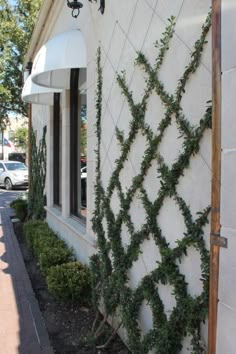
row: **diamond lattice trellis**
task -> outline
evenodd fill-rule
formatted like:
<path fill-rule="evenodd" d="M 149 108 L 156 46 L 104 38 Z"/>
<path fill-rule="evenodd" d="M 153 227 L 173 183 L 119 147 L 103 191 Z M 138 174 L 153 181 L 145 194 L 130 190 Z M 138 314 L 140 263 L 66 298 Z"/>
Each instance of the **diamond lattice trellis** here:
<path fill-rule="evenodd" d="M 120 144 L 121 154 L 117 160 L 107 188 L 103 188 L 101 179 L 100 156 L 101 131 L 102 87 L 102 72 L 100 64 L 100 50 L 98 56 L 97 124 L 96 129 L 98 140 L 97 161 L 97 176 L 95 188 L 96 200 L 92 227 L 97 235 L 99 253 L 91 259 L 94 276 L 94 297 L 97 307 L 101 298 L 107 315 L 114 315 L 119 311 L 122 325 L 127 329 L 130 350 L 134 353 L 147 353 L 151 350 L 163 354 L 180 353 L 183 338 L 189 334 L 192 338 L 191 345 L 194 353 L 202 353 L 203 349 L 200 342 L 200 323 L 206 319 L 208 300 L 208 276 L 209 256 L 203 237 L 203 228 L 208 221 L 209 206 L 199 211 L 195 220 L 183 198 L 176 192 L 179 180 L 189 166 L 191 158 L 199 152 L 200 142 L 204 133 L 211 125 L 211 107 L 207 108 L 204 116 L 197 127 L 191 125 L 185 116 L 181 107 L 181 101 L 189 78 L 198 68 L 206 37 L 210 27 L 211 18 L 210 13 L 203 27 L 201 37 L 194 46 L 190 62 L 178 83 L 174 96 L 168 93 L 158 77 L 159 72 L 174 32 L 174 19 L 170 18 L 170 24 L 163 35 L 158 47 L 159 55 L 153 68 L 144 55 L 139 52 L 136 63 L 145 72 L 148 77 L 141 102 L 135 104 L 132 94 L 126 82 L 125 74 L 118 75 L 117 81 L 128 103 L 131 114 L 130 130 L 127 138 L 117 127 L 116 136 Z M 159 250 L 161 261 L 157 262 L 157 267 L 144 277 L 134 290 L 129 285 L 129 272 L 133 265 L 139 258 L 142 243 L 152 237 Z M 187 256 L 189 247 L 194 247 L 200 254 L 203 290 L 200 295 L 194 297 L 189 294 L 185 276 L 181 273 L 178 265 L 182 258 Z M 186 231 L 183 235 L 177 235 L 175 245 L 171 247 L 157 220 L 167 198 L 175 203 L 184 222 Z M 133 179 L 128 189 L 124 190 L 120 178 L 125 162 L 128 158 L 133 144 L 141 133 L 146 142 L 139 172 Z M 165 162 L 159 148 L 165 134 L 174 120 L 183 142 L 181 150 L 176 160 L 169 167 Z M 158 130 L 154 132 L 145 119 L 149 100 L 152 94 L 158 95 L 165 108 L 164 116 L 159 124 Z M 151 201 L 145 188 L 145 179 L 154 161 L 158 165 L 159 185 L 157 195 Z M 152 311 L 153 326 L 144 336 L 138 324 L 139 310 L 145 302 Z M 172 309 L 166 313 L 164 304 L 158 291 L 158 286 L 163 289 L 163 285 L 173 289 L 174 304 Z M 145 217 L 141 226 L 135 227 L 131 210 L 137 195 Z M 122 241 L 122 230 L 125 228 L 129 234 L 129 240 L 125 246 Z M 113 211 L 114 194 L 119 201 L 119 208 Z"/>

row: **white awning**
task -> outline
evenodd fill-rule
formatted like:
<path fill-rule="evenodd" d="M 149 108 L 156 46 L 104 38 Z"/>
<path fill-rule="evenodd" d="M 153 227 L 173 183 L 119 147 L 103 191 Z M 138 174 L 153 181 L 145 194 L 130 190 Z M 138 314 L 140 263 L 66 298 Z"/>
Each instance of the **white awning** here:
<path fill-rule="evenodd" d="M 38 104 L 45 105 L 53 105 L 53 93 L 56 92 L 61 92 L 61 90 L 55 89 L 51 89 L 40 86 L 37 85 L 33 83 L 31 79 L 31 74 L 27 79 L 24 85 L 22 92 L 22 100 L 28 103 Z"/>
<path fill-rule="evenodd" d="M 32 70 L 32 80 L 35 84 L 46 87 L 62 89 L 68 89 L 70 85 L 70 69 L 77 68 L 86 69 L 86 48 L 84 39 L 82 33 L 78 30 L 71 31 L 62 33 L 52 38 L 41 47 L 34 60 Z"/>

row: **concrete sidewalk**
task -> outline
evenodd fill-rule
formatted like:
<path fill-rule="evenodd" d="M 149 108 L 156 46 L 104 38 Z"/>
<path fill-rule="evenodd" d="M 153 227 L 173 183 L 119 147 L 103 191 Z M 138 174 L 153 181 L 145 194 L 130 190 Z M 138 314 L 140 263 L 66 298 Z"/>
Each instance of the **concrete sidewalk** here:
<path fill-rule="evenodd" d="M 10 217 L 13 213 L 12 210 L 3 203 L 3 199 L 0 195 L 1 200 L 0 207 L 0 215 L 1 219 L 0 224 L 0 354 L 38 354 L 42 353 L 49 354 L 53 353 L 43 319 L 36 299 L 30 281 L 13 228 Z"/>

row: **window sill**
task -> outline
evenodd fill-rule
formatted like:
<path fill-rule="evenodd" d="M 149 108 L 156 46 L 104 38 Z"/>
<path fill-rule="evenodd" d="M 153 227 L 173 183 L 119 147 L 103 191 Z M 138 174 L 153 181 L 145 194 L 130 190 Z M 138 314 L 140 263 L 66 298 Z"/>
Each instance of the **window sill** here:
<path fill-rule="evenodd" d="M 95 248 L 96 248 L 96 242 L 91 236 L 87 234 L 86 229 L 86 225 L 82 223 L 80 219 L 78 218 L 70 217 L 66 218 L 62 217 L 61 212 L 61 210 L 55 207 L 45 207 L 45 210 L 54 217 L 61 223 L 70 230 L 81 238 L 91 246 Z"/>
<path fill-rule="evenodd" d="M 62 209 L 61 205 L 54 204 L 52 208 L 58 210 L 61 214 Z"/>

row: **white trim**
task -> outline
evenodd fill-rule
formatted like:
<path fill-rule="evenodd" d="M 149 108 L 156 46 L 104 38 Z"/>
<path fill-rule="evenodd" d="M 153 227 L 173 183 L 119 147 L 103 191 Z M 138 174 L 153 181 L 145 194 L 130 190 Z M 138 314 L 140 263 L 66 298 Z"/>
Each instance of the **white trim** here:
<path fill-rule="evenodd" d="M 91 246 L 95 248 L 97 247 L 96 242 L 92 237 L 87 234 L 86 230 L 86 226 L 79 221 L 71 217 L 65 218 L 61 215 L 61 213 L 57 208 L 53 207 L 49 208 L 50 207 L 45 207 L 45 210 L 54 217 L 61 223 L 86 242 Z"/>
<path fill-rule="evenodd" d="M 68 218 L 70 214 L 70 158 L 69 160 L 70 152 L 70 90 L 64 90 L 62 97 L 62 153 L 62 157 L 61 155 L 62 161 L 62 173 L 61 177 L 62 185 L 61 193 L 62 193 L 61 199 L 62 209 L 62 214 L 64 218 Z"/>
<path fill-rule="evenodd" d="M 28 62 L 32 60 L 39 49 L 43 44 L 50 36 L 50 34 L 55 25 L 55 24 L 58 19 L 59 15 L 63 9 L 65 2 L 64 0 L 44 0 L 41 6 L 40 10 L 30 41 L 24 60 L 24 68 L 26 67 Z"/>

